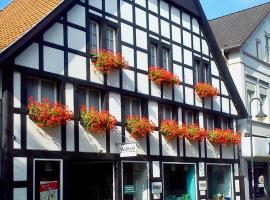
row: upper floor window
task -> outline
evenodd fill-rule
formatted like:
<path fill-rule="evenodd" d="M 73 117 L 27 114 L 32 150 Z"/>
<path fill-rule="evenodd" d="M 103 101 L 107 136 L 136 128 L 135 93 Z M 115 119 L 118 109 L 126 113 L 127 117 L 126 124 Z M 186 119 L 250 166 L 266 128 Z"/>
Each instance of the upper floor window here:
<path fill-rule="evenodd" d="M 265 35 L 266 41 L 266 62 L 270 63 L 270 35 Z"/>
<path fill-rule="evenodd" d="M 97 110 L 101 110 L 101 95 L 100 91 L 96 90 L 89 89 L 83 88 L 79 88 L 77 94 L 78 100 L 78 104 L 79 108 L 84 105 L 89 109 L 92 107 L 93 107 Z"/>
<path fill-rule="evenodd" d="M 155 44 L 151 44 L 150 48 L 151 52 L 150 51 L 151 55 L 150 58 L 151 56 L 151 66 L 157 66 L 157 46 Z"/>
<path fill-rule="evenodd" d="M 204 119 L 205 121 L 206 130 L 213 130 L 215 127 L 215 122 L 214 124 L 215 120 L 213 115 L 206 114 Z"/>
<path fill-rule="evenodd" d="M 195 73 L 196 73 L 195 75 L 196 83 L 201 82 L 205 83 L 210 82 L 210 74 L 208 69 L 208 65 L 204 63 L 201 61 L 195 60 Z"/>
<path fill-rule="evenodd" d="M 162 67 L 168 71 L 170 71 L 169 68 L 169 50 L 167 48 L 163 48 L 162 51 Z"/>
<path fill-rule="evenodd" d="M 90 21 L 90 50 L 95 50 L 99 48 L 99 27 L 98 23 L 94 22 L 95 21 Z"/>
<path fill-rule="evenodd" d="M 261 45 L 262 47 L 261 42 L 258 38 L 256 41 L 256 57 L 259 59 L 261 59 L 261 52 L 262 54 L 261 49 L 262 48 Z"/>
<path fill-rule="evenodd" d="M 220 120 L 220 127 L 222 130 L 226 130 L 230 128 L 229 126 L 229 122 L 228 118 L 221 117 Z"/>
<path fill-rule="evenodd" d="M 54 82 L 42 79 L 32 78 L 27 78 L 27 96 L 30 97 L 30 96 L 34 98 L 36 101 L 40 101 L 43 99 L 47 99 L 51 102 L 55 102 L 56 100 L 56 83 Z"/>
<path fill-rule="evenodd" d="M 160 105 L 159 107 L 159 111 L 160 119 L 161 121 L 166 119 L 167 120 L 172 120 L 172 107 L 167 105 Z"/>
<path fill-rule="evenodd" d="M 141 101 L 138 99 L 126 97 L 124 99 L 125 118 L 126 118 L 130 115 L 141 116 Z"/>
<path fill-rule="evenodd" d="M 106 30 L 106 48 L 111 51 L 115 52 L 116 50 L 116 38 L 115 29 L 111 28 L 112 27 L 107 27 Z"/>
<path fill-rule="evenodd" d="M 184 121 L 184 123 L 188 125 L 188 124 L 192 124 L 195 123 L 195 116 L 194 112 L 189 110 L 185 110 Z"/>

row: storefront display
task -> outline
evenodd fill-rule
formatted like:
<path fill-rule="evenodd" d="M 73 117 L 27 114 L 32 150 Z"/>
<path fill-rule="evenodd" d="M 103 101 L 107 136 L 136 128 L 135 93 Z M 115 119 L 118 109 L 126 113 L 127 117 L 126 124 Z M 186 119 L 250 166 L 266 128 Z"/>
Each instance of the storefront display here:
<path fill-rule="evenodd" d="M 125 162 L 124 162 L 122 163 L 123 169 L 123 199 L 126 200 L 148 200 L 149 198 L 149 189 L 148 168 L 148 164 L 146 163 Z"/>
<path fill-rule="evenodd" d="M 218 200 L 231 200 L 233 195 L 232 194 L 232 170 L 230 165 L 214 165 L 211 164 L 207 165 L 207 175 L 208 181 L 207 179 L 208 197 L 209 199 Z"/>
<path fill-rule="evenodd" d="M 195 165 L 193 164 L 173 164 L 167 163 L 169 164 L 163 164 L 164 176 L 164 199 L 167 200 L 195 200 L 196 198 L 196 182 Z"/>

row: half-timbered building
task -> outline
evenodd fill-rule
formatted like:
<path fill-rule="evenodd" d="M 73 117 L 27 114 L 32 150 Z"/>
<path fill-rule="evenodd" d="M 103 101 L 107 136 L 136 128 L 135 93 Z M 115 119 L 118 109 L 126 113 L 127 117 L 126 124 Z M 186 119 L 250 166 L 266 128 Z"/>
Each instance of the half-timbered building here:
<path fill-rule="evenodd" d="M 190 140 L 185 135 L 168 140 L 159 130 L 163 119 L 177 121 L 180 127 L 195 124 L 209 132 L 216 128 L 223 130 L 231 129 L 236 131 L 236 119 L 247 117 L 246 111 L 221 54 L 200 4 L 199 0 L 68 0 L 61 1 L 29 0 L 14 0 L 11 4 L 0 12 L 0 48 L 2 119 L 1 146 L 1 178 L 2 189 L 0 198 L 4 200 L 71 199 L 112 200 L 189 199 L 193 200 L 216 199 L 220 196 L 236 200 L 240 199 L 240 187 L 238 149 L 237 145 L 210 141 L 204 137 L 200 140 Z M 67 106 L 74 116 L 66 124 L 55 127 L 40 127 L 29 115 L 28 100 L 30 96 L 38 103 L 45 98 L 52 102 L 59 102 Z M 87 110 L 93 107 L 98 111 L 107 110 L 118 121 L 115 128 L 102 133 L 88 132 L 80 121 L 80 108 L 83 104 Z M 90 52 L 107 48 L 112 52 L 120 52 L 128 63 L 128 67 L 104 75 L 95 69 L 96 58 Z M 145 116 L 155 125 L 154 131 L 144 137 L 135 139 L 126 127 L 128 115 Z M 181 85 L 156 84 L 148 78 L 150 66 L 157 66 L 177 76 L 181 80 Z M 193 87 L 200 82 L 207 83 L 219 91 L 215 98 L 200 98 Z"/>

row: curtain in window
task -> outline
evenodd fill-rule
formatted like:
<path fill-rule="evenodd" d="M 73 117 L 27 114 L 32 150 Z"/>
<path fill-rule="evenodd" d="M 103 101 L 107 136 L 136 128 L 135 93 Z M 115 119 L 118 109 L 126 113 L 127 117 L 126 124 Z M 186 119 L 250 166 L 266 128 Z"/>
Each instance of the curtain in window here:
<path fill-rule="evenodd" d="M 27 81 L 27 98 L 32 97 L 37 101 L 39 100 L 38 97 L 38 81 L 39 80 L 35 79 L 28 78 Z"/>
<path fill-rule="evenodd" d="M 132 100 L 132 114 L 135 115 L 140 116 L 140 101 L 138 100 Z"/>
<path fill-rule="evenodd" d="M 80 110 L 81 106 L 86 105 L 86 89 L 82 88 L 80 88 L 77 90 L 77 93 L 78 107 Z"/>
<path fill-rule="evenodd" d="M 47 99 L 51 102 L 54 102 L 55 101 L 54 88 L 54 83 L 47 81 L 42 80 L 41 83 L 41 99 Z"/>
<path fill-rule="evenodd" d="M 108 50 L 113 51 L 114 51 L 114 30 L 110 28 L 107 28 L 106 33 L 106 46 Z"/>
<path fill-rule="evenodd" d="M 93 50 L 97 49 L 98 47 L 98 43 L 97 39 L 98 33 L 98 28 L 96 23 L 91 22 L 90 25 L 90 49 Z"/>
<path fill-rule="evenodd" d="M 98 91 L 89 91 L 89 107 L 92 108 L 90 107 L 94 107 L 97 109 L 95 110 L 100 110 L 100 103 L 99 98 L 100 96 Z"/>
<path fill-rule="evenodd" d="M 151 66 L 156 66 L 157 64 L 156 60 L 158 59 L 156 59 L 157 47 L 156 46 L 152 44 L 151 47 Z"/>

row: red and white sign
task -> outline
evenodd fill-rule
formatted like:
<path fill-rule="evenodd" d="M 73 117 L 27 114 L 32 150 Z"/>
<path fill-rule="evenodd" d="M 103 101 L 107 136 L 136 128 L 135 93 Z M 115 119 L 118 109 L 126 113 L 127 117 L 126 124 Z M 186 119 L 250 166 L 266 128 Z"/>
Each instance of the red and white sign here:
<path fill-rule="evenodd" d="M 41 181 L 40 184 L 40 200 L 58 200 L 58 196 L 59 182 L 57 181 Z"/>

